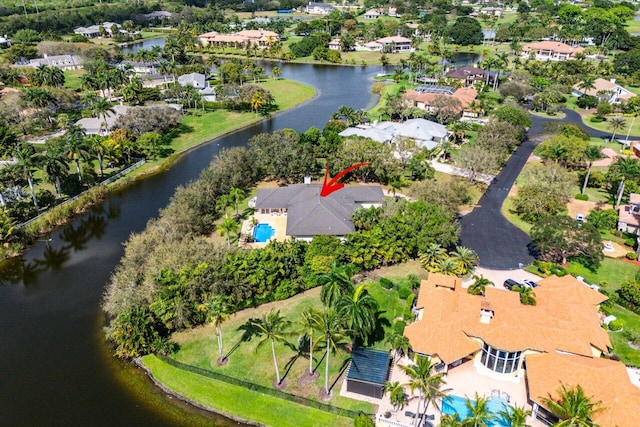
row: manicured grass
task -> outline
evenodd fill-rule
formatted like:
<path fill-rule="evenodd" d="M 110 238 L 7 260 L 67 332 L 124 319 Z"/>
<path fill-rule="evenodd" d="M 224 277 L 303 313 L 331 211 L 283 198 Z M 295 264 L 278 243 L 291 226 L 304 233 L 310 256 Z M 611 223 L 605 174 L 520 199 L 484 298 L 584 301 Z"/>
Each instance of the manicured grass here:
<path fill-rule="evenodd" d="M 354 425 L 352 420 L 312 408 L 263 394 L 217 380 L 175 368 L 161 361 L 153 355 L 143 357 L 144 363 L 158 380 L 174 391 L 183 396 L 220 411 L 271 426 L 302 426 L 325 425 L 348 426 Z"/>
<path fill-rule="evenodd" d="M 74 90 L 80 89 L 82 86 L 81 76 L 85 74 L 84 68 L 79 70 L 68 70 L 64 72 L 65 78 L 65 87 Z"/>
<path fill-rule="evenodd" d="M 610 331 L 609 335 L 613 345 L 613 353 L 620 357 L 621 361 L 627 365 L 640 367 L 640 352 L 628 346 L 628 340 L 625 336 L 624 331 L 640 331 L 640 316 L 618 305 L 614 305 L 611 309 L 612 314 L 617 318 L 624 320 L 625 324 L 622 331 Z"/>
<path fill-rule="evenodd" d="M 230 352 L 228 363 L 223 366 L 217 366 L 217 345 L 213 328 L 209 325 L 183 332 L 174 334 L 173 339 L 180 344 L 180 349 L 173 357 L 180 362 L 223 373 L 227 375 L 270 387 L 275 379 L 275 371 L 270 346 L 268 342 L 256 351 L 256 347 L 261 338 L 255 337 L 250 340 L 243 339 L 244 331 L 251 319 L 259 318 L 273 308 L 279 310 L 281 315 L 293 322 L 291 335 L 287 339 L 294 344 L 297 340 L 298 322 L 303 311 L 308 308 L 322 309 L 319 297 L 320 287 L 286 300 L 267 304 L 251 309 L 247 309 L 233 315 L 222 325 L 225 352 Z M 318 401 L 318 393 L 324 385 L 325 366 L 324 361 L 325 352 L 320 350 L 314 351 L 315 365 L 321 376 L 309 386 L 299 386 L 297 381 L 308 368 L 308 359 L 302 357 L 294 359 L 295 353 L 282 343 L 276 343 L 276 353 L 281 374 L 289 384 L 285 391 Z M 340 396 L 338 390 L 334 388 L 332 398 L 329 404 L 342 408 L 369 413 L 375 412 L 373 405 Z M 337 381 L 341 372 L 346 365 L 348 354 L 343 352 L 330 355 L 329 386 L 336 382 L 335 388 L 340 387 L 341 381 Z M 378 301 L 382 305 L 386 301 Z"/>
<path fill-rule="evenodd" d="M 517 214 L 513 212 L 514 207 L 513 204 L 513 196 L 508 196 L 505 200 L 501 208 L 501 213 L 507 220 L 526 233 L 529 234 L 532 226 L 533 225 L 529 223 L 520 218 Z"/>
<path fill-rule="evenodd" d="M 594 272 L 590 270 L 578 263 L 570 261 L 568 271 L 575 276 L 581 276 L 589 283 L 599 285 L 608 290 L 617 290 L 624 281 L 629 280 L 634 280 L 636 274 L 640 269 L 636 265 L 618 259 L 606 258 L 601 262 L 601 266 Z M 603 281 L 606 285 L 602 286 Z"/>

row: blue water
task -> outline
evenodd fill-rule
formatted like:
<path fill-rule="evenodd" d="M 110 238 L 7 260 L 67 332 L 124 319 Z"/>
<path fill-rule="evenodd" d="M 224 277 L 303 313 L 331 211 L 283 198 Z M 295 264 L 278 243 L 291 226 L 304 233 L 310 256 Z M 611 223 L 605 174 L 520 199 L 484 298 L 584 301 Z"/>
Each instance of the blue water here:
<path fill-rule="evenodd" d="M 254 241 L 259 243 L 268 242 L 271 237 L 275 234 L 275 230 L 269 224 L 265 223 L 260 223 L 254 227 L 253 236 L 254 234 Z"/>
<path fill-rule="evenodd" d="M 466 398 L 453 395 L 450 395 L 442 399 L 442 414 L 452 415 L 457 414 L 459 419 L 463 420 L 471 415 L 471 414 L 466 405 Z M 490 413 L 494 414 L 497 418 L 487 422 L 487 427 L 509 427 L 509 423 L 497 413 L 506 409 L 510 411 L 510 406 L 505 400 L 492 398 L 487 403 L 487 408 Z M 475 401 L 471 400 L 471 404 L 475 404 Z"/>

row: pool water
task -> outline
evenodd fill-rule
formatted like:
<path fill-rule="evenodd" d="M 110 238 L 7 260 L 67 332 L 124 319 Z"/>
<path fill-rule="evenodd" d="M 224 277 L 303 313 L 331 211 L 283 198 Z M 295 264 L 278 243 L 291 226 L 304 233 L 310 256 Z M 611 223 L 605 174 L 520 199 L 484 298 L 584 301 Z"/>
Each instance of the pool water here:
<path fill-rule="evenodd" d="M 442 413 L 449 415 L 458 415 L 459 420 L 463 420 L 471 415 L 471 414 L 466 405 L 467 398 L 465 398 L 453 395 L 450 395 L 442 399 Z M 487 427 L 509 427 L 509 423 L 497 413 L 500 411 L 506 410 L 510 411 L 510 407 L 507 401 L 500 399 L 492 398 L 487 403 L 487 410 L 498 417 L 487 422 Z M 471 404 L 475 404 L 475 401 L 471 400 Z"/>
<path fill-rule="evenodd" d="M 274 236 L 275 232 L 274 228 L 269 225 L 270 224 L 264 223 L 260 223 L 255 226 L 253 231 L 254 241 L 260 243 L 267 242 Z"/>

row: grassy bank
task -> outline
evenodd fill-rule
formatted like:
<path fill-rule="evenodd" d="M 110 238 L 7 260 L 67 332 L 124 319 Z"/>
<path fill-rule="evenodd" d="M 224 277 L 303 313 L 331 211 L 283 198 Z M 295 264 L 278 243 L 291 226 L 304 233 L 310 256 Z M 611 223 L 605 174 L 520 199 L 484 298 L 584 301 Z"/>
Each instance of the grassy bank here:
<path fill-rule="evenodd" d="M 238 415 L 245 419 L 272 426 L 308 426 L 319 425 L 350 426 L 354 424 L 352 420 L 295 403 L 283 400 L 210 378 L 178 369 L 165 363 L 154 356 L 150 355 L 143 358 L 143 362 L 157 380 L 178 394 L 188 399 L 194 400 L 218 412 L 230 415 Z"/>

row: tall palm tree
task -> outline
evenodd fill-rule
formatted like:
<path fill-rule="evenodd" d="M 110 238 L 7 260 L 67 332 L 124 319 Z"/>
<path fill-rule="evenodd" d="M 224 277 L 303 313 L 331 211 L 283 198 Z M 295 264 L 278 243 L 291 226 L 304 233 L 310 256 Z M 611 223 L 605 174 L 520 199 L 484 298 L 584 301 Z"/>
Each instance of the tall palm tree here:
<path fill-rule="evenodd" d="M 520 286 L 515 286 L 511 289 L 519 293 L 519 295 L 521 304 L 525 305 L 529 305 L 536 306 L 536 298 L 533 289 L 528 286 L 522 285 Z"/>
<path fill-rule="evenodd" d="M 108 114 L 115 114 L 115 111 L 112 106 L 111 103 L 104 98 L 97 98 L 93 104 L 91 108 L 93 113 L 97 116 L 103 118 L 104 128 L 104 132 L 108 133 L 110 131 L 109 126 L 107 119 Z"/>
<path fill-rule="evenodd" d="M 210 299 L 206 305 L 207 317 L 207 321 L 212 323 L 215 329 L 218 344 L 219 358 L 219 362 L 223 362 L 224 358 L 223 347 L 223 342 L 221 324 L 228 319 L 230 311 L 229 307 L 226 303 L 225 299 L 220 295 L 216 295 Z"/>
<path fill-rule="evenodd" d="M 479 396 L 477 392 L 476 392 L 474 401 L 468 398 L 466 399 L 465 406 L 470 414 L 465 421 L 465 425 L 476 427 L 487 427 L 491 421 L 495 420 L 496 415 L 491 412 L 488 407 L 488 398 Z"/>
<path fill-rule="evenodd" d="M 582 90 L 583 94 L 586 94 L 590 90 L 594 90 L 596 89 L 595 82 L 595 78 L 592 76 L 585 76 L 583 80 L 582 81 L 578 83 L 578 88 Z"/>
<path fill-rule="evenodd" d="M 445 396 L 445 394 L 441 389 L 445 382 L 443 373 L 432 373 L 434 367 L 428 357 L 416 354 L 414 358 L 414 363 L 406 366 L 402 365 L 398 365 L 403 372 L 409 377 L 410 381 L 406 385 L 411 389 L 412 393 L 417 390 L 419 394 L 416 416 L 426 414 L 429 404 L 433 404 L 439 410 L 437 403 L 437 399 Z M 424 408 L 421 413 L 420 405 L 422 400 L 424 400 Z"/>
<path fill-rule="evenodd" d="M 227 209 L 234 204 L 234 200 L 232 196 L 229 194 L 222 194 L 216 201 L 216 209 L 222 213 L 224 213 L 225 218 L 229 218 L 228 212 Z"/>
<path fill-rule="evenodd" d="M 61 177 L 66 175 L 69 169 L 69 165 L 66 161 L 66 158 L 60 147 L 47 142 L 45 151 L 42 153 L 41 158 L 42 166 L 49 182 L 55 185 L 57 195 L 60 199 L 62 197 L 61 184 Z"/>
<path fill-rule="evenodd" d="M 610 141 L 611 143 L 614 139 L 617 131 L 618 130 L 625 127 L 626 125 L 626 121 L 621 117 L 615 117 L 609 120 L 609 127 L 610 127 L 612 131 L 612 135 Z"/>
<path fill-rule="evenodd" d="M 34 185 L 33 169 L 39 166 L 39 157 L 32 145 L 28 144 L 21 144 L 14 153 L 14 157 L 17 162 L 17 167 L 23 177 L 27 180 L 31 193 L 34 206 L 37 214 L 39 211 L 39 207 L 37 202 L 37 198 Z"/>
<path fill-rule="evenodd" d="M 486 291 L 486 286 L 494 286 L 493 282 L 481 275 L 482 276 L 473 275 L 474 281 L 467 289 L 467 292 L 472 295 L 480 295 L 484 296 Z"/>
<path fill-rule="evenodd" d="M 108 148 L 104 143 L 107 137 L 98 135 L 91 135 L 85 140 L 90 151 L 95 154 L 97 158 L 101 177 L 105 176 L 104 175 L 104 158 L 109 152 Z"/>
<path fill-rule="evenodd" d="M 601 152 L 601 147 L 592 145 L 587 145 L 584 150 L 582 154 L 583 159 L 588 162 L 588 165 L 583 184 L 581 190 L 581 194 L 584 194 L 589 180 L 592 166 L 593 162 L 604 157 Z"/>
<path fill-rule="evenodd" d="M 316 330 L 316 318 L 318 314 L 313 308 L 308 308 L 301 313 L 300 324 L 300 332 L 307 336 L 309 340 L 309 369 L 308 373 L 310 376 L 314 374 L 313 363 L 314 337 Z"/>
<path fill-rule="evenodd" d="M 458 262 L 452 258 L 445 258 L 433 266 L 429 271 L 443 274 L 448 275 L 458 275 L 460 270 Z"/>
<path fill-rule="evenodd" d="M 234 219 L 230 218 L 225 218 L 218 228 L 221 236 L 227 236 L 227 243 L 230 248 L 231 246 L 231 235 L 238 233 L 240 225 Z"/>
<path fill-rule="evenodd" d="M 347 271 L 346 267 L 342 266 L 337 261 L 332 264 L 329 273 L 322 274 L 319 278 L 319 284 L 322 285 L 321 294 L 321 300 L 326 307 L 334 307 L 335 305 L 342 295 L 352 295 L 354 291 L 354 285 Z"/>
<path fill-rule="evenodd" d="M 329 381 L 329 376 L 330 354 L 334 354 L 340 349 L 344 349 L 347 342 L 347 331 L 344 329 L 342 316 L 331 308 L 327 308 L 324 312 L 316 313 L 315 324 L 320 335 L 318 343 L 323 343 L 326 352 L 325 361 L 325 394 L 330 396 Z"/>
<path fill-rule="evenodd" d="M 256 91 L 253 95 L 250 101 L 251 107 L 251 109 L 257 113 L 265 104 L 265 99 L 264 94 L 260 91 Z"/>
<path fill-rule="evenodd" d="M 424 252 L 419 254 L 419 260 L 422 267 L 428 270 L 434 266 L 447 257 L 447 250 L 437 243 L 431 243 Z"/>
<path fill-rule="evenodd" d="M 363 339 L 371 334 L 376 329 L 377 319 L 378 303 L 369 293 L 367 289 L 367 285 L 360 285 L 354 291 L 352 295 L 343 294 L 336 303 L 336 309 L 343 318 L 347 327 L 350 331 L 352 335 L 354 343 L 357 337 Z"/>
<path fill-rule="evenodd" d="M 264 343 L 268 341 L 271 343 L 271 347 L 274 365 L 276 373 L 276 381 L 277 385 L 281 385 L 281 379 L 276 356 L 275 347 L 276 342 L 286 343 L 286 337 L 290 334 L 287 330 L 292 323 L 280 315 L 280 310 L 276 311 L 273 309 L 268 313 L 263 315 L 261 319 L 252 321 L 252 325 L 257 329 L 258 335 L 263 337 L 256 347 L 255 350 L 256 353 Z"/>
<path fill-rule="evenodd" d="M 392 349 L 395 353 L 394 362 L 401 357 L 408 354 L 411 347 L 409 340 L 404 334 L 394 332 L 388 335 L 386 341 L 390 344 Z"/>
<path fill-rule="evenodd" d="M 80 160 L 85 160 L 89 158 L 89 153 L 88 148 L 85 142 L 85 133 L 84 129 L 76 125 L 71 125 L 65 134 L 66 141 L 65 145 L 67 153 L 67 158 L 74 161 L 76 165 L 78 176 L 78 180 L 82 182 L 82 177 L 80 165 Z"/>
<path fill-rule="evenodd" d="M 280 67 L 276 66 L 272 68 L 272 74 L 274 78 L 274 79 L 278 79 L 281 74 L 282 74 L 282 70 Z"/>
<path fill-rule="evenodd" d="M 463 276 L 469 273 L 474 267 L 478 265 L 479 261 L 478 255 L 471 249 L 467 248 L 463 246 L 457 246 L 455 251 L 452 252 L 448 255 L 458 264 L 458 273 Z"/>
<path fill-rule="evenodd" d="M 554 426 L 563 427 L 591 427 L 597 425 L 592 419 L 594 415 L 604 410 L 601 401 L 593 401 L 592 397 L 588 397 L 580 385 L 573 388 L 569 388 L 562 382 L 558 392 L 558 397 L 554 399 L 551 395 L 547 398 L 542 399 L 544 404 L 557 416 L 562 420 Z"/>
<path fill-rule="evenodd" d="M 390 398 L 390 402 L 393 407 L 393 412 L 395 412 L 399 409 L 401 410 L 407 402 L 407 398 L 404 387 L 401 383 L 397 381 L 392 382 L 390 381 L 386 381 L 383 389 L 385 394 L 388 393 Z"/>
<path fill-rule="evenodd" d="M 527 417 L 531 416 L 532 411 L 519 406 L 512 406 L 505 404 L 505 408 L 497 413 L 509 426 L 514 427 L 530 427 L 526 422 Z"/>
<path fill-rule="evenodd" d="M 236 216 L 239 215 L 239 202 L 245 198 L 246 196 L 245 192 L 242 189 L 234 187 L 231 187 L 228 194 L 230 195 L 233 200 L 235 205 L 236 212 Z"/>

